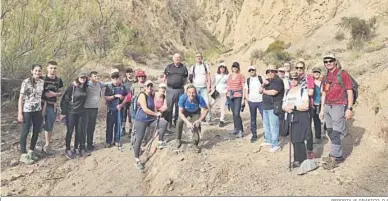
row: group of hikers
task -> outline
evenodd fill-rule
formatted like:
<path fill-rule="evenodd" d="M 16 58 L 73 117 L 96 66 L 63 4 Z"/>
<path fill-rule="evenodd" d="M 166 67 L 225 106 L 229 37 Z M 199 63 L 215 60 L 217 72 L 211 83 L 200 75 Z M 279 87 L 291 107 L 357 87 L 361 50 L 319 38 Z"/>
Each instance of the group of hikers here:
<path fill-rule="evenodd" d="M 113 69 L 110 75 L 111 81 L 106 83 L 99 81 L 98 73 L 94 70 L 88 74 L 80 73 L 68 87 L 63 90 L 63 82 L 56 74 L 57 63 L 53 61 L 48 62 L 46 75 L 42 76 L 43 67 L 35 63 L 31 68 L 32 76 L 24 80 L 21 87 L 18 108 L 18 121 L 23 123 L 20 139 L 21 154 L 20 161 L 26 164 L 30 164 L 39 159 L 38 154 L 34 151 L 42 126 L 45 131 L 45 144 L 41 150 L 46 154 L 52 154 L 51 143 L 52 132 L 58 111 L 60 118 L 67 125 L 65 155 L 70 159 L 90 154 L 95 149 L 93 139 L 101 96 L 104 97 L 107 106 L 105 147 L 122 146 L 121 139 L 126 133 L 126 123 L 129 122 L 128 132 L 134 140 L 133 146 L 136 168 L 143 170 L 144 166 L 140 159 L 141 147 L 148 128 L 157 127 L 158 139 L 157 148 L 162 149 L 168 147 L 164 137 L 167 132 L 175 132 L 177 149 L 181 147 L 184 124 L 193 131 L 192 143 L 195 152 L 200 152 L 199 146 L 201 125 L 214 123 L 211 110 L 219 108 L 219 127 L 225 127 L 225 112 L 227 108 L 232 112 L 234 129 L 230 134 L 241 138 L 245 135 L 241 113 L 248 103 L 251 120 L 250 129 L 252 136 L 250 141 L 254 143 L 258 141 L 257 126 L 257 111 L 261 114 L 264 131 L 264 142 L 260 145 L 267 147 L 270 152 L 280 151 L 279 136 L 289 136 L 293 146 L 294 160 L 293 167 L 298 167 L 307 159 L 314 159 L 313 145 L 321 143 L 323 136 L 321 126 L 323 122 L 331 143 L 329 156 L 323 159 L 323 167 L 329 169 L 335 168 L 343 161 L 342 142 L 346 129 L 346 121 L 352 117 L 352 107 L 355 101 L 354 83 L 349 74 L 341 69 L 339 63 L 334 55 L 323 56 L 323 64 L 327 72 L 324 76 L 321 68 L 313 68 L 312 74 L 307 74 L 305 62 L 301 61 L 296 62 L 294 72 L 290 62 L 285 62 L 281 68 L 268 68 L 263 76 L 258 75 L 254 66 L 248 66 L 249 78 L 245 78 L 238 62 L 232 62 L 230 74 L 226 63 L 220 63 L 215 74 L 211 73 L 209 64 L 205 63 L 201 53 L 196 53 L 196 63 L 188 69 L 181 61 L 181 57 L 178 53 L 173 55 L 173 63 L 166 65 L 162 82 L 155 91 L 153 81 L 148 80 L 145 70 L 126 69 L 125 75 L 121 75 L 118 69 Z M 30 147 L 27 153 L 26 142 L 31 125 L 33 129 Z M 74 146 L 71 150 L 71 138 L 75 130 Z M 315 129 L 315 137 L 313 137 L 312 122 Z"/>

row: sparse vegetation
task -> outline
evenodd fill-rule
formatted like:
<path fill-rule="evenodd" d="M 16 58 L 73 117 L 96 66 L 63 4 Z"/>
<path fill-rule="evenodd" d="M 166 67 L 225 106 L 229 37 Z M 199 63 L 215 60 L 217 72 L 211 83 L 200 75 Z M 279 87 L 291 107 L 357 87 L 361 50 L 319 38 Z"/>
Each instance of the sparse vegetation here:
<path fill-rule="evenodd" d="M 345 37 L 344 33 L 340 32 L 337 32 L 334 38 L 338 41 L 341 41 L 345 39 Z"/>
<path fill-rule="evenodd" d="M 255 61 L 260 60 L 263 58 L 264 54 L 264 52 L 262 50 L 256 49 L 252 51 L 251 53 L 250 60 L 252 65 Z"/>
<path fill-rule="evenodd" d="M 361 19 L 357 17 L 342 17 L 341 22 L 337 24 L 340 28 L 349 30 L 352 38 L 348 45 L 348 48 L 353 49 L 358 49 L 363 47 L 364 42 L 368 41 L 373 37 L 375 36 L 375 29 L 376 31 L 378 25 L 377 22 L 377 18 L 375 17 L 372 18 L 367 21 L 363 19 Z"/>
<path fill-rule="evenodd" d="M 275 52 L 280 52 L 284 50 L 289 47 L 282 41 L 277 40 L 275 41 L 269 45 L 265 52 L 267 54 Z"/>
<path fill-rule="evenodd" d="M 277 52 L 272 52 L 268 54 L 266 54 L 263 58 L 264 63 L 267 65 L 272 64 L 278 67 L 282 65 L 284 61 L 291 60 L 293 59 L 292 55 L 289 53 L 285 51 L 281 51 Z"/>

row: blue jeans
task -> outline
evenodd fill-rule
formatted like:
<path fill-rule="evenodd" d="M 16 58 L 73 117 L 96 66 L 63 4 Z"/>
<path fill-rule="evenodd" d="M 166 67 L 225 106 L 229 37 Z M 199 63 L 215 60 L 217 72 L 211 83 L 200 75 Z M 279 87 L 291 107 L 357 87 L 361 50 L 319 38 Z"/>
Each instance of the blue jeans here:
<path fill-rule="evenodd" d="M 57 115 L 56 110 L 52 104 L 47 104 L 46 108 L 45 117 L 45 121 L 43 126 L 45 131 L 50 132 L 54 131 L 53 130 L 54 125 Z"/>
<path fill-rule="evenodd" d="M 267 143 L 271 143 L 273 148 L 279 146 L 279 140 L 278 142 L 279 132 L 279 117 L 274 114 L 273 109 L 271 110 L 263 110 L 263 123 L 265 134 L 265 142 Z"/>
<path fill-rule="evenodd" d="M 259 110 L 261 116 L 263 119 L 263 102 L 252 102 L 248 101 L 249 108 L 251 121 L 251 126 L 252 138 L 257 138 L 257 110 Z"/>
<path fill-rule="evenodd" d="M 197 93 L 203 98 L 204 98 L 205 101 L 208 107 L 210 107 L 209 102 L 209 95 L 206 87 L 196 87 Z M 209 122 L 211 121 L 211 112 L 209 111 L 206 116 L 206 121 Z"/>

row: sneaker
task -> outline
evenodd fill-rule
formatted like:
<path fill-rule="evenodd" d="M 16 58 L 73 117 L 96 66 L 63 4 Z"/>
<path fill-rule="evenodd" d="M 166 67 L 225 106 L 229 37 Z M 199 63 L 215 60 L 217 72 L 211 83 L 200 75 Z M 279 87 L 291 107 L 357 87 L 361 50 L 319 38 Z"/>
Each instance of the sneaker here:
<path fill-rule="evenodd" d="M 263 142 L 265 143 L 261 143 L 260 146 L 266 147 L 267 146 L 272 146 L 272 144 L 267 142 Z"/>
<path fill-rule="evenodd" d="M 136 161 L 135 163 L 135 167 L 140 170 L 144 169 L 144 167 L 142 163 L 140 162 L 142 161 Z"/>
<path fill-rule="evenodd" d="M 243 138 L 244 136 L 243 132 L 241 131 L 240 130 L 237 134 L 238 139 L 239 138 Z"/>
<path fill-rule="evenodd" d="M 91 152 L 94 151 L 95 151 L 95 146 L 93 145 L 88 146 L 90 145 L 87 146 L 87 151 Z"/>
<path fill-rule="evenodd" d="M 321 144 L 322 140 L 323 139 L 318 139 L 314 138 L 313 143 L 314 144 Z"/>
<path fill-rule="evenodd" d="M 272 147 L 269 151 L 274 153 L 275 152 L 279 151 L 281 148 L 280 146 L 274 146 L 276 147 Z"/>
<path fill-rule="evenodd" d="M 75 156 L 79 157 L 83 157 L 83 151 L 80 149 L 74 149 Z"/>
<path fill-rule="evenodd" d="M 82 149 L 82 152 L 84 156 L 91 156 L 91 152 L 88 150 Z"/>
<path fill-rule="evenodd" d="M 54 154 L 50 146 L 46 146 L 46 145 L 42 147 L 42 152 L 45 154 L 49 155 L 53 155 Z"/>
<path fill-rule="evenodd" d="M 34 161 L 38 161 L 39 159 L 39 157 L 33 152 L 35 151 L 29 150 L 28 153 L 29 157 Z"/>
<path fill-rule="evenodd" d="M 235 130 L 234 130 L 229 134 L 233 135 L 237 135 L 239 131 Z"/>
<path fill-rule="evenodd" d="M 257 137 L 252 137 L 250 141 L 252 143 L 256 143 L 257 141 Z"/>
<path fill-rule="evenodd" d="M 105 148 L 111 148 L 112 146 L 112 144 L 110 143 L 106 143 L 105 146 Z"/>
<path fill-rule="evenodd" d="M 159 141 L 157 147 L 159 149 L 167 148 L 167 143 L 164 141 Z"/>
<path fill-rule="evenodd" d="M 292 168 L 296 168 L 300 167 L 300 163 L 298 161 L 294 161 L 293 163 L 292 161 Z"/>
<path fill-rule="evenodd" d="M 201 149 L 197 146 L 199 145 L 193 145 L 193 152 L 196 153 L 200 153 Z"/>
<path fill-rule="evenodd" d="M 180 148 L 182 144 L 181 140 L 176 140 L 176 147 L 179 148 Z"/>
<path fill-rule="evenodd" d="M 74 152 L 71 150 L 67 150 L 66 149 L 65 154 L 68 159 L 74 159 L 75 157 Z"/>
<path fill-rule="evenodd" d="M 19 161 L 27 165 L 30 165 L 34 163 L 34 160 L 31 159 L 30 155 L 26 153 L 27 154 L 21 154 Z"/>
<path fill-rule="evenodd" d="M 225 126 L 225 125 L 224 121 L 220 121 L 219 124 L 219 126 L 220 128 Z"/>

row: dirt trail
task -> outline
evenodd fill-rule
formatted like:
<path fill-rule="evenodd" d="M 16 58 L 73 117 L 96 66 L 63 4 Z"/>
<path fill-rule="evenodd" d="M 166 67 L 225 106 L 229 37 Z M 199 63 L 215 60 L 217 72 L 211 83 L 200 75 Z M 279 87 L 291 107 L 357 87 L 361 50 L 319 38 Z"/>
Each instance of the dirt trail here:
<path fill-rule="evenodd" d="M 14 167 L 9 167 L 10 160 L 18 158 L 17 150 L 18 144 L 13 146 L 9 149 L 2 149 L 2 170 L 1 191 L 2 195 L 67 196 L 124 196 L 147 195 L 297 195 L 319 195 L 323 196 L 336 195 L 388 195 L 388 173 L 388 161 L 384 160 L 387 149 L 387 145 L 367 134 L 363 128 L 364 119 L 356 117 L 350 130 L 350 134 L 345 140 L 345 152 L 348 156 L 347 161 L 334 171 L 328 171 L 321 168 L 304 176 L 298 176 L 295 169 L 292 173 L 288 171 L 288 139 L 281 141 L 284 146 L 282 151 L 275 153 L 270 153 L 264 148 L 260 148 L 259 143 L 251 144 L 249 135 L 242 139 L 237 139 L 227 133 L 233 127 L 231 122 L 223 129 L 213 126 L 209 126 L 205 129 L 201 145 L 203 151 L 199 154 L 194 154 L 186 143 L 179 151 L 173 147 L 173 136 L 168 136 L 170 147 L 164 150 L 159 150 L 147 164 L 144 172 L 138 171 L 134 166 L 133 152 L 130 150 L 128 136 L 125 136 L 125 143 L 123 152 L 119 152 L 116 148 L 105 149 L 102 144 L 105 138 L 105 127 L 103 121 L 98 123 L 96 137 L 98 150 L 88 157 L 68 161 L 63 154 L 65 129 L 63 125 L 57 125 L 54 143 L 57 154 L 52 158 L 44 158 L 33 166 L 18 165 Z M 2 131 L 2 143 L 6 144 L 11 132 L 13 137 L 17 136 L 18 131 L 14 127 L 6 134 Z M 327 141 L 324 145 L 314 147 L 317 155 L 327 154 Z M 247 110 L 243 114 L 246 133 L 250 130 Z M 264 133 L 261 128 L 258 134 Z M 227 120 L 232 118 L 228 114 Z"/>

